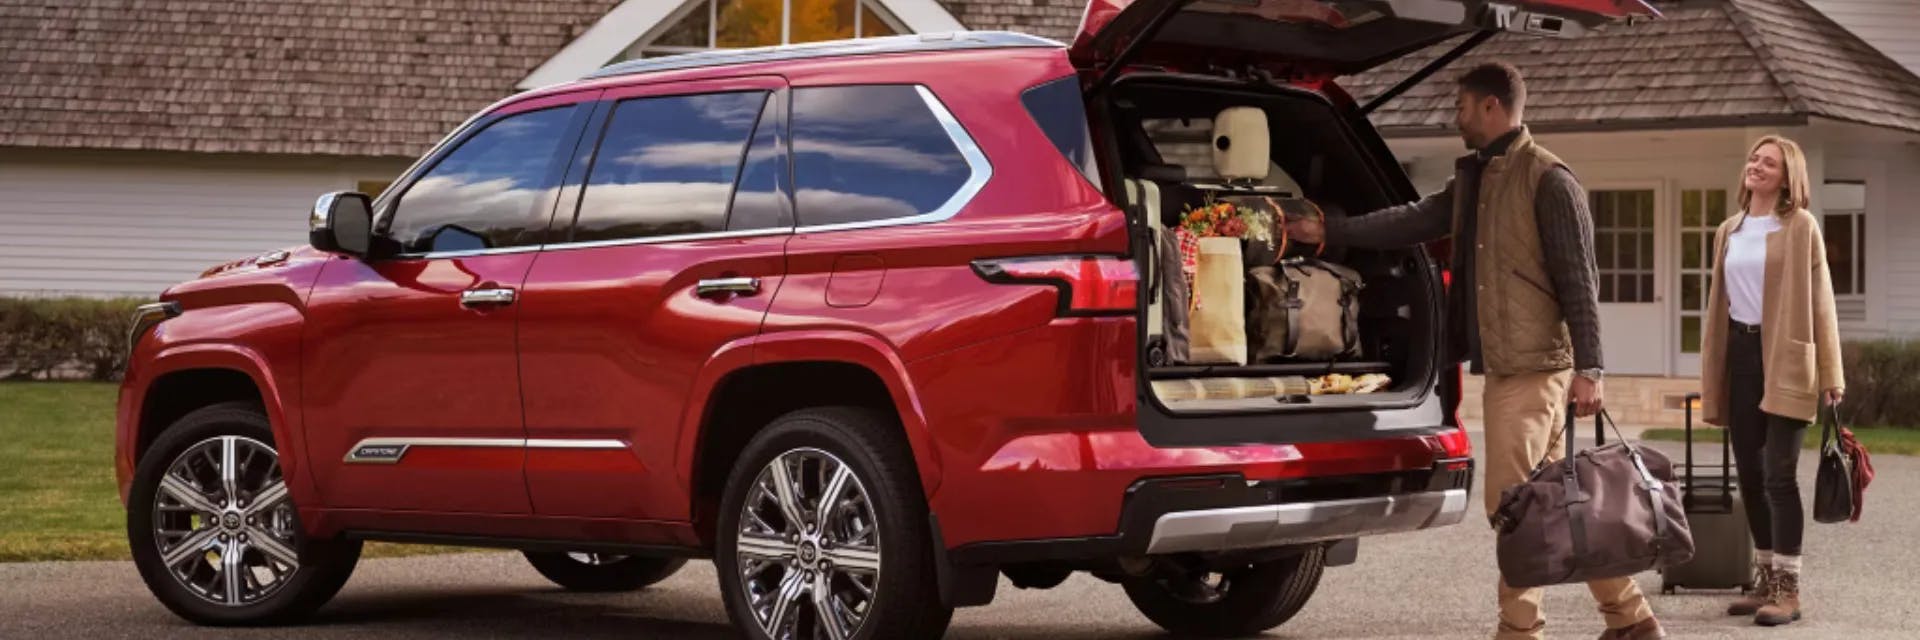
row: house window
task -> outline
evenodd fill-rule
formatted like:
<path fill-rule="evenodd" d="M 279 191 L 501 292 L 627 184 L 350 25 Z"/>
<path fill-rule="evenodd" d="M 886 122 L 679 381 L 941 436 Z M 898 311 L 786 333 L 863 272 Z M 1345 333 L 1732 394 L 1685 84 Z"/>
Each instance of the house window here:
<path fill-rule="evenodd" d="M 1654 190 L 1598 190 L 1590 194 L 1595 231 L 1595 253 L 1598 266 L 1601 303 L 1649 303 L 1654 301 L 1655 256 L 1654 251 Z"/>
<path fill-rule="evenodd" d="M 907 33 L 906 29 L 882 7 L 879 0 L 694 0 L 687 3 L 655 29 L 626 50 L 614 61 L 694 52 L 717 48 L 743 48 L 892 35 Z"/>
<path fill-rule="evenodd" d="M 1822 211 L 1823 233 L 1839 318 L 1844 321 L 1865 321 L 1866 268 L 1865 249 L 1866 225 L 1866 184 L 1856 181 L 1828 181 L 1823 185 L 1816 202 Z"/>
<path fill-rule="evenodd" d="M 1728 193 L 1725 189 L 1682 190 L 1680 242 L 1680 302 L 1679 317 L 1682 353 L 1696 354 L 1700 352 L 1706 303 L 1714 259 L 1713 237 L 1718 226 L 1728 215 Z"/>

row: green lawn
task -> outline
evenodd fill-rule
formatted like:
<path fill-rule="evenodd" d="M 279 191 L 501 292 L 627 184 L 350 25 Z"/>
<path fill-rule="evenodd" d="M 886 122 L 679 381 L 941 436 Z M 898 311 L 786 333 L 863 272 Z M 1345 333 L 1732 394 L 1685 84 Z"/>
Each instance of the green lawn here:
<path fill-rule="evenodd" d="M 0 383 L 0 562 L 96 559 L 128 558 L 123 509 L 117 494 L 112 465 L 116 384 L 72 382 Z M 367 555 L 384 556 L 447 552 L 456 548 L 374 544 L 367 547 Z"/>
<path fill-rule="evenodd" d="M 1890 428 L 1869 428 L 1852 428 L 1856 437 L 1870 454 L 1920 455 L 1920 429 Z M 1645 440 L 1684 441 L 1685 430 L 1674 428 L 1648 429 L 1642 436 Z M 1708 428 L 1697 431 L 1696 436 L 1704 443 L 1719 444 L 1724 430 L 1717 428 Z M 1808 449 L 1818 449 L 1820 435 L 1819 426 L 1810 427 L 1803 446 Z"/>

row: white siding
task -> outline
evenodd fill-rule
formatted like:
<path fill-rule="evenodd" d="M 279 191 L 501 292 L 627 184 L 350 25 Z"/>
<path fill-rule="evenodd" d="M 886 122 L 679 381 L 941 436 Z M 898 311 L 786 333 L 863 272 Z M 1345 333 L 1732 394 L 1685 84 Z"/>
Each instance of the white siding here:
<path fill-rule="evenodd" d="M 1809 4 L 1916 74 L 1920 76 L 1920 0 L 1808 0 Z"/>
<path fill-rule="evenodd" d="M 0 154 L 0 295 L 152 295 L 215 264 L 305 242 L 306 213 L 319 193 L 352 188 L 358 180 L 389 180 L 406 166 L 395 160 L 315 160 L 299 158 L 244 158 L 187 154 L 122 154 L 10 150 Z"/>

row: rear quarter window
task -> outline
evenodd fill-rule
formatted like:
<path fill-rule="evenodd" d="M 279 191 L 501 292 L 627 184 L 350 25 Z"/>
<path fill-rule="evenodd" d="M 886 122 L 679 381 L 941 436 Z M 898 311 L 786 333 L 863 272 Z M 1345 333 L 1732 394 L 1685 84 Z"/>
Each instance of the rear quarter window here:
<path fill-rule="evenodd" d="M 813 226 L 884 221 L 938 212 L 968 182 L 973 170 L 958 145 L 916 85 L 860 85 L 793 89 L 792 126 L 795 196 L 799 225 Z"/>
<path fill-rule="evenodd" d="M 1067 76 L 1032 88 L 1023 93 L 1022 101 L 1029 114 L 1060 153 L 1092 184 L 1098 187 L 1100 182 L 1086 115 L 1085 101 L 1076 76 Z"/>

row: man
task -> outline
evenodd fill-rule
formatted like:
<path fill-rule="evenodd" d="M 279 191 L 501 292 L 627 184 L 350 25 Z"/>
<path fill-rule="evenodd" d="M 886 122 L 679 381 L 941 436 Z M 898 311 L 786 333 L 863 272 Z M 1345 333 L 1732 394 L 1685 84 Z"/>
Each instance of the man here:
<path fill-rule="evenodd" d="M 1471 154 L 1457 160 L 1455 176 L 1442 190 L 1419 201 L 1356 217 L 1289 222 L 1289 232 L 1296 240 L 1369 248 L 1404 247 L 1451 237 L 1453 247 L 1447 316 L 1449 354 L 1484 376 L 1486 510 L 1491 518 L 1503 489 L 1523 482 L 1539 461 L 1564 450 L 1558 437 L 1569 397 L 1581 418 L 1602 409 L 1602 364 L 1592 226 L 1585 192 L 1565 164 L 1533 141 L 1522 121 L 1526 92 L 1519 70 L 1504 62 L 1478 65 L 1458 78 L 1456 123 Z M 1603 639 L 1664 638 L 1665 634 L 1635 582 L 1629 577 L 1592 582 L 1588 585 L 1609 625 Z M 1541 589 L 1513 589 L 1499 584 L 1500 626 L 1496 638 L 1541 638 L 1544 631 Z"/>

